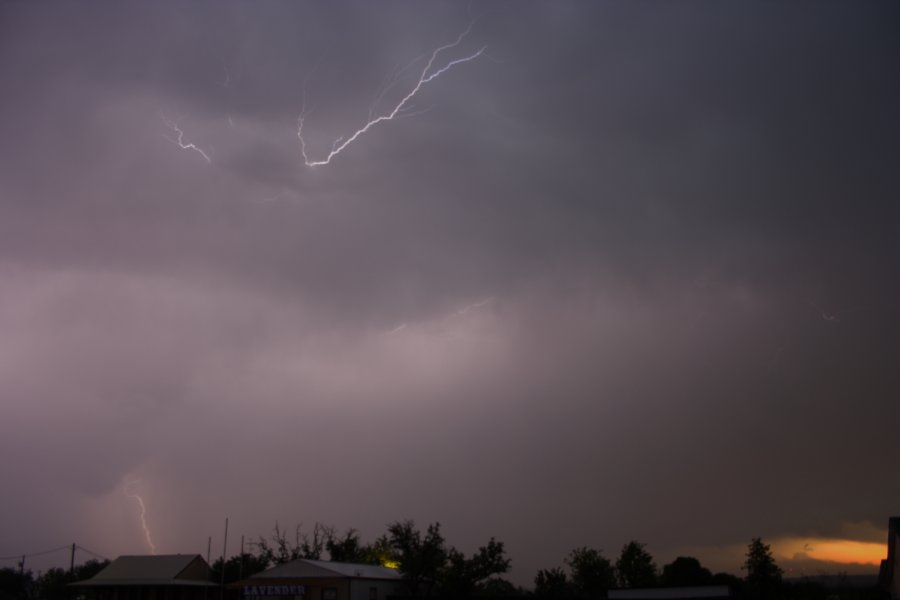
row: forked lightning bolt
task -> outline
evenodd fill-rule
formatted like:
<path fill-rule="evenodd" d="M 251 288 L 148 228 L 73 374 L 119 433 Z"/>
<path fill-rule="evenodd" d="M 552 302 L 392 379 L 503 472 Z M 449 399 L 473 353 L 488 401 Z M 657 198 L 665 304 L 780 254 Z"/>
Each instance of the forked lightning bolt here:
<path fill-rule="evenodd" d="M 207 162 L 209 165 L 212 162 L 210 156 L 203 150 L 193 143 L 184 142 L 184 133 L 180 128 L 177 123 L 166 118 L 163 114 L 159 114 L 164 124 L 172 131 L 177 134 L 177 139 L 173 139 L 166 136 L 166 138 L 179 146 L 182 150 L 193 150 L 200 154 Z"/>
<path fill-rule="evenodd" d="M 156 549 L 151 537 L 151 533 L 146 520 L 146 509 L 145 504 L 141 496 L 135 492 L 129 491 L 131 487 L 139 483 L 139 480 L 135 480 L 124 483 L 123 490 L 125 495 L 136 500 L 140 508 L 140 520 L 145 536 L 146 541 L 150 549 L 152 555 L 156 555 Z"/>
<path fill-rule="evenodd" d="M 373 118 L 371 111 L 369 120 L 365 125 L 348 137 L 339 137 L 333 142 L 331 150 L 324 159 L 316 160 L 311 160 L 307 152 L 306 143 L 303 136 L 304 121 L 307 113 L 304 108 L 297 120 L 297 136 L 301 145 L 301 151 L 306 167 L 312 167 L 326 165 L 336 156 L 370 129 L 379 123 L 395 119 L 411 108 L 408 104 L 419 92 L 423 86 L 457 65 L 474 60 L 484 53 L 486 46 L 467 56 L 451 60 L 438 69 L 433 70 L 434 64 L 440 53 L 458 46 L 471 30 L 472 23 L 453 42 L 439 47 L 432 52 L 415 85 L 394 107 L 391 111 Z"/>

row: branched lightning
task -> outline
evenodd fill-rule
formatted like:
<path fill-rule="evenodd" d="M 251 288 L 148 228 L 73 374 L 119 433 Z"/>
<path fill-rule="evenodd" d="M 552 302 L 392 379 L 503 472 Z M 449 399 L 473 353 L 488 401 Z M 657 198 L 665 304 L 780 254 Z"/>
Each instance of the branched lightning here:
<path fill-rule="evenodd" d="M 199 153 L 206 160 L 209 165 L 212 162 L 210 156 L 203 150 L 193 143 L 184 142 L 184 133 L 180 128 L 176 122 L 168 119 L 162 114 L 159 115 L 167 128 L 177 134 L 177 139 L 173 139 L 167 136 L 164 137 L 176 144 L 183 150 L 193 150 Z"/>
<path fill-rule="evenodd" d="M 474 60 L 484 53 L 486 46 L 469 55 L 451 60 L 438 69 L 433 70 L 434 64 L 440 53 L 458 46 L 471 30 L 472 23 L 453 42 L 439 47 L 432 52 L 415 85 L 394 107 L 390 112 L 373 117 L 374 110 L 370 110 L 369 121 L 362 127 L 347 138 L 340 137 L 334 141 L 331 151 L 322 160 L 311 160 L 307 152 L 306 144 L 303 134 L 304 121 L 308 113 L 304 104 L 304 108 L 297 120 L 297 136 L 301 145 L 301 151 L 306 167 L 312 167 L 326 165 L 336 156 L 363 134 L 379 123 L 395 119 L 399 116 L 409 116 L 408 111 L 414 107 L 407 105 L 419 92 L 424 85 L 430 82 L 457 65 Z M 376 102 L 381 99 L 386 91 L 386 88 L 376 98 Z M 388 87 L 394 86 L 392 82 Z"/>
<path fill-rule="evenodd" d="M 136 500 L 140 508 L 140 519 L 146 541 L 152 554 L 156 555 L 156 549 L 152 539 L 150 530 L 146 520 L 146 506 L 141 496 L 135 492 L 130 490 L 131 487 L 139 483 L 139 479 L 126 482 L 123 486 L 123 491 L 125 495 Z"/>

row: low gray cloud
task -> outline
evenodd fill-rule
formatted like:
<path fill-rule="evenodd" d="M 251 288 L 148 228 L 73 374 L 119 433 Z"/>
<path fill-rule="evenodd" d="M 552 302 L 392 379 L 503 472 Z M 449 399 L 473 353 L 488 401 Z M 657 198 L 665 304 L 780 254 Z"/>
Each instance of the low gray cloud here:
<path fill-rule="evenodd" d="M 516 581 L 528 583 L 537 568 L 555 566 L 574 546 L 596 545 L 612 555 L 630 538 L 646 541 L 662 563 L 682 548 L 731 548 L 754 537 L 848 536 L 845 523 L 884 523 L 900 493 L 891 480 L 898 347 L 895 159 L 900 149 L 894 6 L 829 6 L 812 13 L 787 7 L 514 4 L 483 9 L 465 42 L 467 52 L 486 44 L 486 54 L 430 82 L 416 99 L 417 115 L 379 124 L 325 167 L 304 168 L 296 120 L 305 107 L 309 150 L 318 157 L 362 125 L 392 72 L 400 74 L 380 104 L 396 103 L 429 53 L 467 27 L 471 15 L 455 4 L 251 3 L 128 6 L 99 2 L 84 6 L 9 4 L 1 9 L 0 78 L 9 83 L 0 117 L 0 425 L 1 475 L 13 491 L 0 498 L 4 556 L 75 541 L 112 555 L 147 550 L 125 482 L 138 480 L 160 550 L 201 553 L 226 516 L 245 535 L 266 534 L 273 524 L 324 521 L 375 537 L 396 518 L 443 522 L 451 542 L 470 550 L 493 534 L 508 544 Z M 167 118 L 212 159 L 177 146 Z"/>

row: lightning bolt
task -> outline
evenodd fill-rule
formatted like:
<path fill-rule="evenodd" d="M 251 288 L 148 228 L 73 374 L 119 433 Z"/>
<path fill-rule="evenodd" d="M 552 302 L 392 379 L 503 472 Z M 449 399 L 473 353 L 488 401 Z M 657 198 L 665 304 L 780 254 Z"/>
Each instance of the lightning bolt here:
<path fill-rule="evenodd" d="M 407 328 L 408 324 L 404 322 L 390 330 L 387 334 L 391 335 L 395 334 Z"/>
<path fill-rule="evenodd" d="M 461 318 L 471 311 L 485 306 L 493 302 L 496 299 L 492 296 L 484 299 L 464 306 L 460 309 L 448 314 L 433 322 L 440 324 L 446 324 L 452 319 Z M 417 323 L 403 322 L 386 332 L 389 335 L 394 335 L 406 329 L 411 326 L 415 327 Z"/>
<path fill-rule="evenodd" d="M 227 65 L 223 65 L 224 78 L 216 83 L 220 86 L 227 89 L 231 87 L 232 81 L 231 75 Z"/>
<path fill-rule="evenodd" d="M 282 188 L 278 193 L 273 196 L 270 196 L 262 198 L 261 201 L 267 203 L 271 202 L 275 202 L 288 195 L 290 192 L 287 188 Z"/>
<path fill-rule="evenodd" d="M 418 94 L 422 87 L 457 65 L 474 60 L 483 54 L 487 47 L 484 46 L 472 54 L 449 61 L 440 68 L 434 69 L 434 64 L 441 52 L 454 48 L 459 45 L 472 29 L 472 23 L 452 42 L 439 47 L 432 52 L 415 85 L 389 112 L 373 117 L 374 112 L 370 111 L 369 120 L 365 125 L 348 137 L 339 137 L 333 142 L 331 150 L 324 159 L 316 160 L 311 160 L 307 152 L 306 142 L 303 136 L 303 128 L 307 114 L 304 102 L 304 108 L 297 120 L 297 136 L 301 145 L 301 151 L 306 167 L 312 167 L 326 165 L 336 156 L 370 129 L 381 122 L 393 120 L 399 116 L 408 116 L 409 102 Z M 376 100 L 383 96 L 383 91 Z"/>
<path fill-rule="evenodd" d="M 193 143 L 184 142 L 184 133 L 180 128 L 176 122 L 168 119 L 160 112 L 160 117 L 167 128 L 177 134 L 177 139 L 173 139 L 167 136 L 163 136 L 170 141 L 176 144 L 183 150 L 193 150 L 200 154 L 206 160 L 209 165 L 212 162 L 210 156 L 203 150 Z"/>
<path fill-rule="evenodd" d="M 125 483 L 123 486 L 123 491 L 126 496 L 136 500 L 140 508 L 140 520 L 145 536 L 146 541 L 150 549 L 152 555 L 156 555 L 156 549 L 151 537 L 151 533 L 146 520 L 146 506 L 141 496 L 135 492 L 128 490 L 139 482 L 139 480 L 134 480 Z"/>
<path fill-rule="evenodd" d="M 461 309 L 450 315 L 450 317 L 463 316 L 470 311 L 484 306 L 494 301 L 494 297 L 489 297 L 482 300 L 465 306 Z"/>

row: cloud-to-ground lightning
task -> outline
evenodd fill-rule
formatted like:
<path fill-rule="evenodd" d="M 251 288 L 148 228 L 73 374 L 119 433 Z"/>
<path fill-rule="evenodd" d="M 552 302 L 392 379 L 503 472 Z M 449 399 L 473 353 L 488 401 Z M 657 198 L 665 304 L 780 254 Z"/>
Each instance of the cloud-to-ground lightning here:
<path fill-rule="evenodd" d="M 184 133 L 177 123 L 166 118 L 163 114 L 159 114 L 164 124 L 172 131 L 177 134 L 177 140 L 164 135 L 168 140 L 176 144 L 183 150 L 193 150 L 200 154 L 206 160 L 209 165 L 212 162 L 210 157 L 207 153 L 193 143 L 186 142 L 184 139 Z"/>
<path fill-rule="evenodd" d="M 136 500 L 140 508 L 140 517 L 141 525 L 144 531 L 145 539 L 152 555 L 156 555 L 156 548 L 153 542 L 150 530 L 146 520 L 146 507 L 143 498 L 137 493 L 130 489 L 140 481 L 138 480 L 127 481 L 123 486 L 123 491 L 126 496 Z"/>
<path fill-rule="evenodd" d="M 457 65 L 474 60 L 484 53 L 487 46 L 483 46 L 474 53 L 449 61 L 440 68 L 434 69 L 434 63 L 442 52 L 454 48 L 459 45 L 472 29 L 472 23 L 452 42 L 439 47 L 432 52 L 415 85 L 389 112 L 374 117 L 371 110 L 368 122 L 348 137 L 339 137 L 333 142 L 331 150 L 324 159 L 316 160 L 311 160 L 307 152 L 306 142 L 303 136 L 304 121 L 307 114 L 305 106 L 297 120 L 297 136 L 301 145 L 301 151 L 306 167 L 312 167 L 326 165 L 330 163 L 332 159 L 374 126 L 384 121 L 388 121 L 404 115 L 411 107 L 409 103 L 418 94 L 422 87 Z"/>

